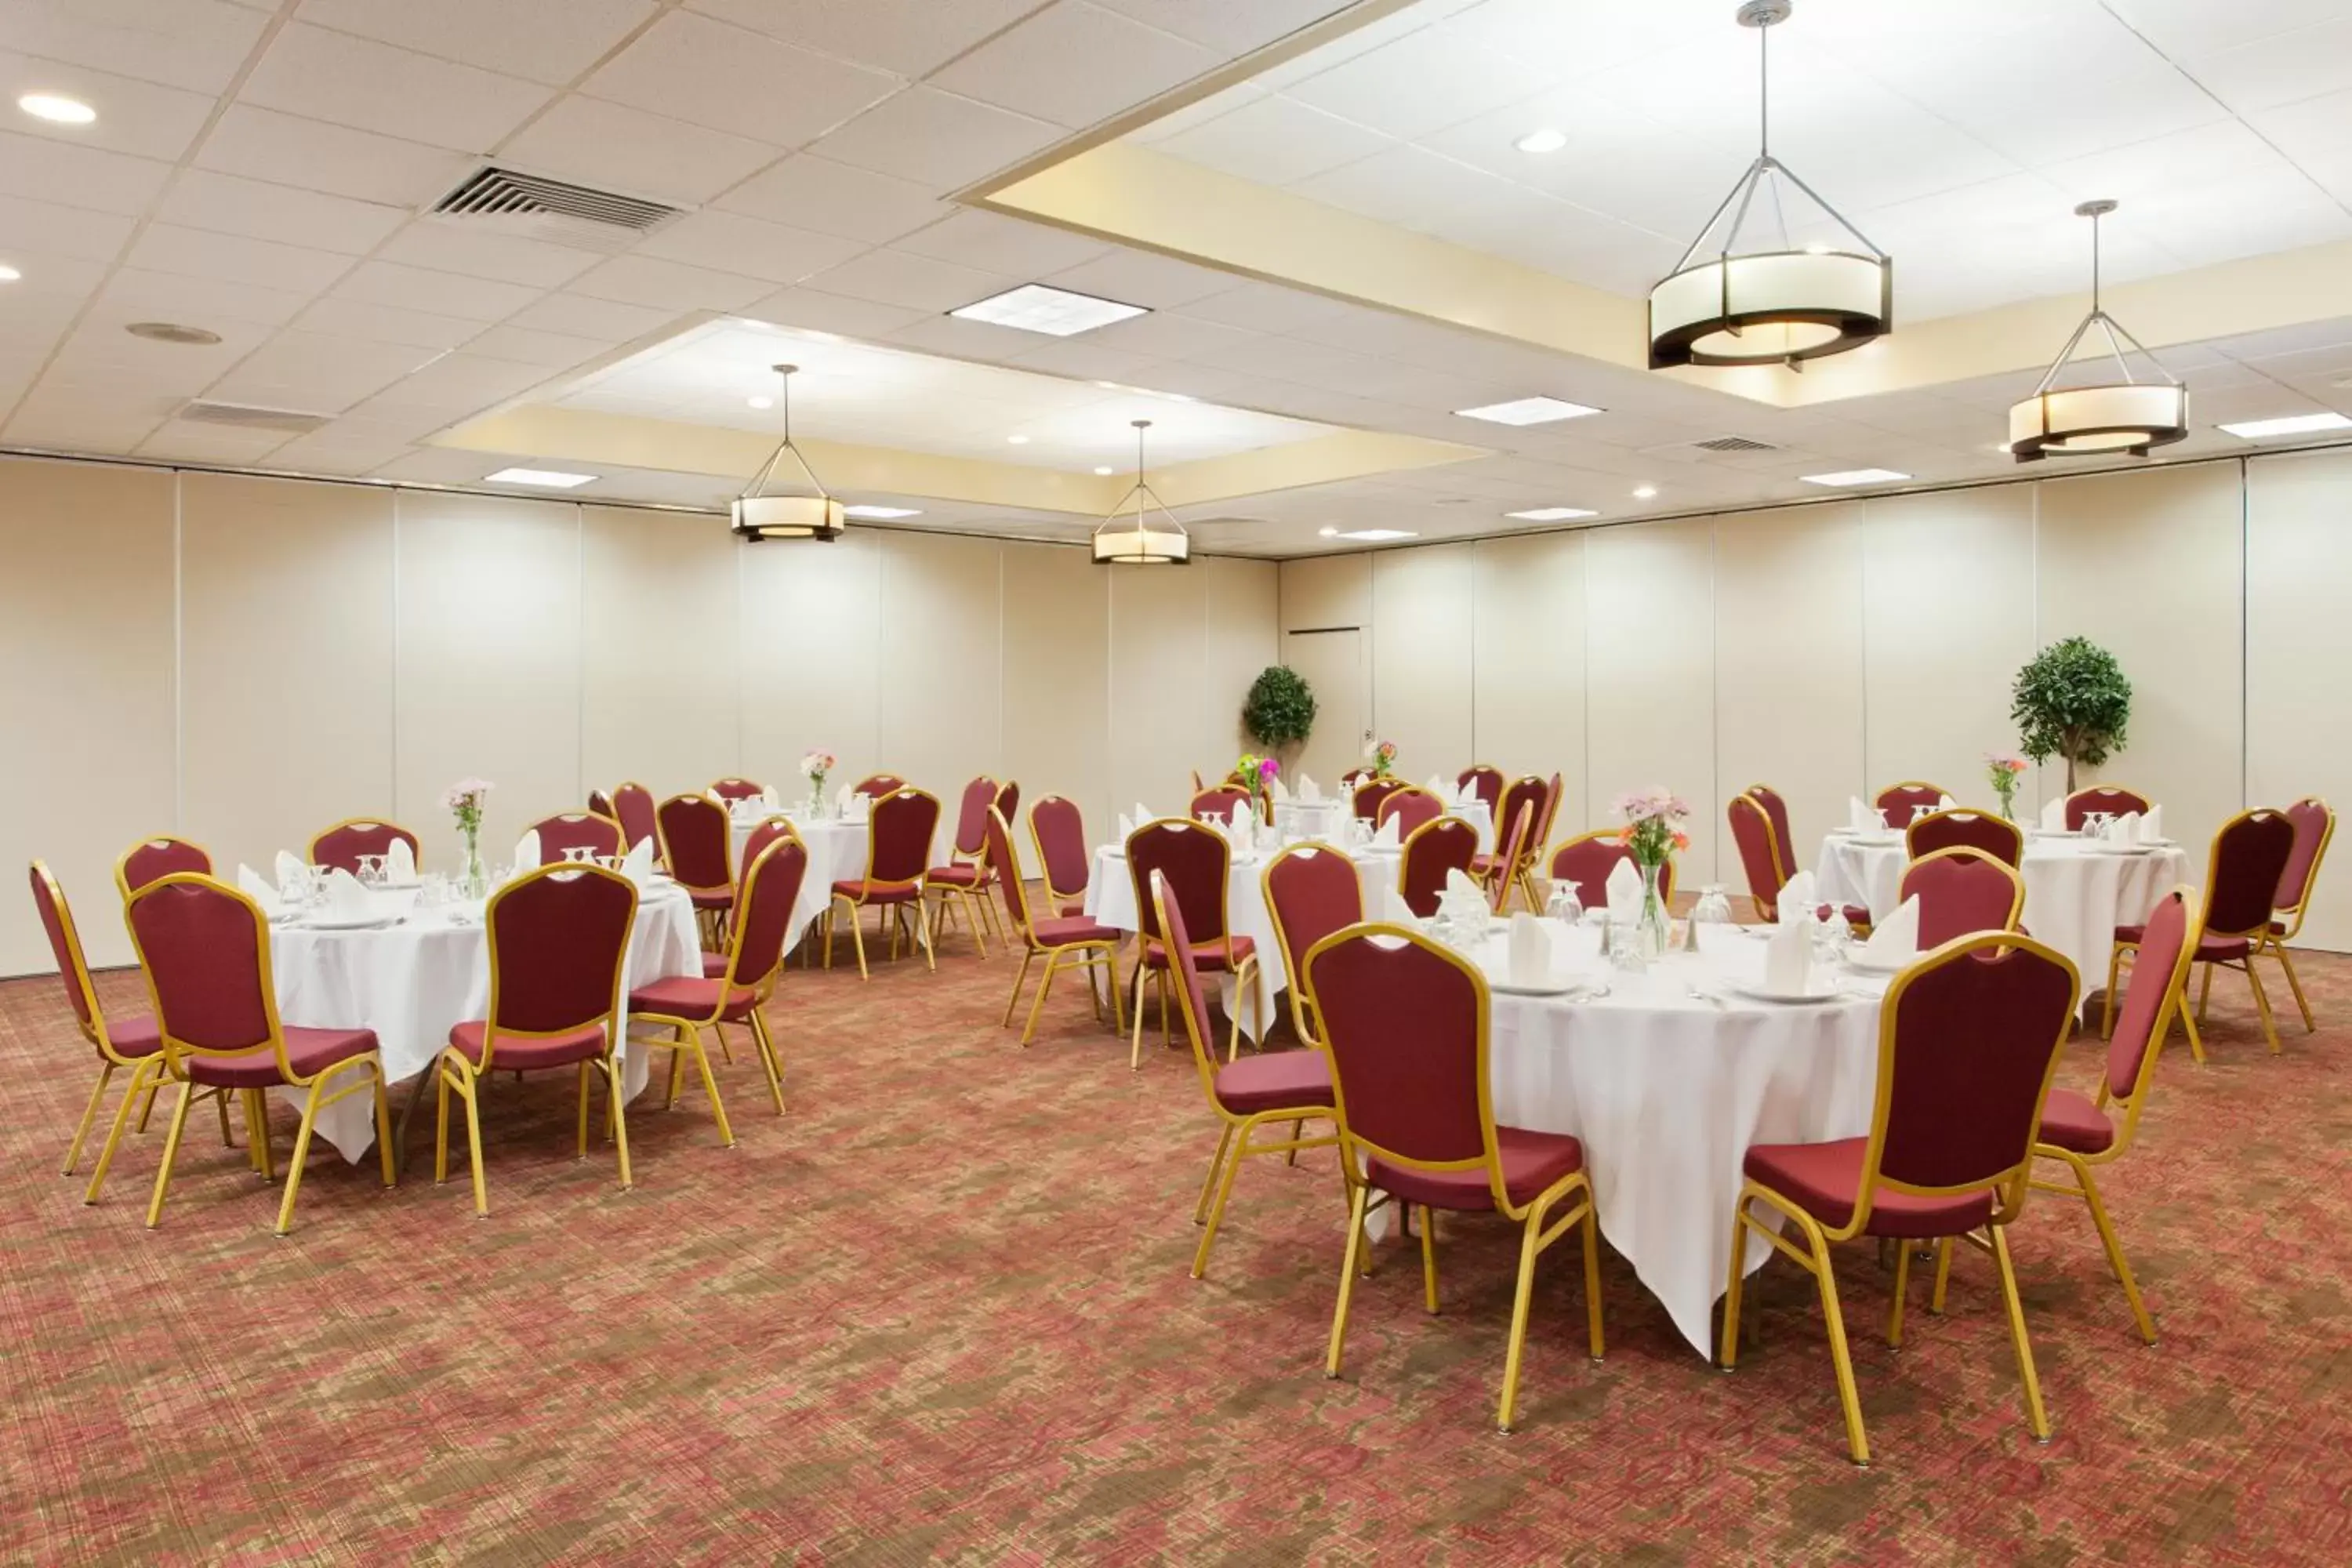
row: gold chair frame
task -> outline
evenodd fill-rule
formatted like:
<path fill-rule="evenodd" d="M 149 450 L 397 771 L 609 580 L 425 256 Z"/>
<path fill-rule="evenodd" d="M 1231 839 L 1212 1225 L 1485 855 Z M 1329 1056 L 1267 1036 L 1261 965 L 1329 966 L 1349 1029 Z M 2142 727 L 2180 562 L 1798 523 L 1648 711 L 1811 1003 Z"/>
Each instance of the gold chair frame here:
<path fill-rule="evenodd" d="M 912 900 L 876 906 L 889 910 L 890 960 L 897 961 L 909 902 L 915 912 L 916 929 L 910 939 L 919 943 L 929 969 L 936 973 L 936 949 L 929 918 L 927 878 L 921 875 L 891 887 L 910 887 L 917 895 Z M 835 889 L 828 889 L 830 898 L 824 918 L 824 968 L 832 969 L 838 908 L 848 908 L 854 945 L 862 980 L 871 980 L 858 913 L 867 903 L 866 897 L 853 898 Z M 884 802 L 901 795 L 914 795 L 931 800 L 936 813 L 938 798 L 912 786 L 904 786 L 870 802 L 867 822 L 867 854 L 865 870 L 859 880 L 862 888 L 874 886 L 875 814 Z"/>
<path fill-rule="evenodd" d="M 2252 961 L 2263 952 L 2268 935 L 2269 911 L 2261 926 L 2254 931 L 2211 932 L 2205 927 L 2206 910 L 2200 907 L 2197 920 L 2200 933 L 2248 940 L 2250 947 L 2242 960 L 2207 960 L 2191 955 L 2192 963 L 2202 964 L 2196 1009 L 2180 1013 L 2196 1065 L 2208 1063 L 2201 1033 L 2213 971 L 2218 968 L 2236 969 L 2247 976 L 2271 1054 L 2282 1054 L 2283 1047 L 2266 991 Z M 2101 1039 L 2112 1037 L 2116 995 L 2120 978 L 2122 959 L 2126 952 L 2137 954 L 2137 942 L 2114 940 L 2102 1004 Z M 2210 906 L 2223 836 L 2236 824 L 2265 812 L 2283 815 L 2269 807 L 2252 807 L 2236 814 L 2217 829 L 2209 854 L 2204 892 Z M 2315 884 L 2317 863 L 2315 859 L 2314 880 Z"/>
<path fill-rule="evenodd" d="M 950 866 L 971 865 L 976 872 L 971 885 L 925 880 L 925 898 L 935 892 L 940 896 L 933 927 L 942 938 L 946 933 L 946 918 L 952 910 L 970 926 L 978 956 L 989 957 L 982 925 L 994 930 L 1001 944 L 1010 941 L 996 921 L 988 898 L 990 868 L 984 820 L 981 845 L 971 849 L 950 842 Z M 990 812 L 995 811 L 993 802 L 1004 785 L 984 773 L 974 780 L 989 784 Z"/>
<path fill-rule="evenodd" d="M 1008 1027 L 1035 958 L 1042 953 L 1047 960 L 1019 1043 L 1024 1049 L 1031 1045 L 1054 978 L 1065 963 L 1086 972 L 1097 1023 L 1104 1021 L 1104 999 L 1096 975 L 1098 969 L 1108 976 L 1110 1026 L 1115 1032 L 1122 1011 L 1118 984 L 1117 940 L 1093 939 L 1048 946 L 1037 939 L 1025 889 L 1016 869 L 1008 875 L 1005 884 L 1017 909 L 1013 931 L 1024 944 L 1023 961 L 1012 987 L 999 1027 Z M 1011 828 L 992 804 L 988 813 L 1009 847 L 1012 844 Z"/>
<path fill-rule="evenodd" d="M 2023 831 L 2017 824 L 1994 813 L 1966 806 L 1956 806 L 1948 811 L 1938 810 L 1916 814 L 1905 831 L 1905 846 L 1906 856 L 1914 862 L 1923 858 L 1916 847 L 1916 836 L 1923 824 L 1948 817 L 1966 817 L 1997 824 L 2010 834 L 2012 855 L 2008 864 L 2014 868 L 2020 866 L 2023 858 L 2025 838 Z M 1945 848 L 1979 847 L 1947 845 Z M 1769 812 L 1765 815 L 1769 827 Z"/>
<path fill-rule="evenodd" d="M 2018 868 L 2000 861 L 1990 853 L 1972 846 L 1955 844 L 1910 860 L 1906 866 L 1898 882 L 1897 907 L 1909 895 L 1906 890 L 1915 871 L 1935 862 L 1966 858 L 1980 861 L 2003 872 L 2011 886 L 2011 904 L 2003 931 L 2015 933 L 2020 928 L 2026 892 L 2021 874 Z"/>
<path fill-rule="evenodd" d="M 1129 982 L 1134 1005 L 1130 1063 L 1131 1071 L 1139 1071 L 1144 1007 L 1144 980 L 1148 973 L 1159 1007 L 1164 1047 L 1172 1047 L 1174 1040 L 1169 990 L 1170 965 L 1148 970 L 1145 960 L 1148 940 L 1141 932 L 1141 905 L 1139 901 L 1135 964 Z M 1236 989 L 1228 1048 L 1227 1061 L 1237 1060 L 1242 1013 L 1244 1004 L 1258 1031 L 1252 1037 L 1262 1041 L 1268 1024 L 1260 1008 L 1256 983 L 1261 969 L 1256 952 L 1227 970 L 1211 972 L 1232 974 Z M 1192 832 L 1212 831 L 1186 817 L 1165 817 L 1137 825 L 1128 838 L 1129 876 L 1133 879 L 1131 844 L 1146 831 L 1174 827 Z M 1231 847 L 1218 835 L 1224 847 L 1226 868 L 1218 891 L 1224 941 L 1233 941 L 1230 901 Z M 1148 889 L 1138 889 L 1139 900 L 1149 896 Z"/>
<path fill-rule="evenodd" d="M 2294 804 L 2316 804 L 2326 812 L 2326 823 L 2309 868 L 2302 896 L 2294 905 L 2274 909 L 2273 925 L 2284 924 L 2284 931 L 2267 928 L 2255 946 L 2254 956 L 2268 954 L 2279 963 L 2308 1033 L 2315 1031 L 2315 1019 L 2290 957 L 2287 944 L 2299 935 L 2317 885 L 2319 874 L 2336 826 L 2336 815 L 2325 800 L 2313 795 Z"/>

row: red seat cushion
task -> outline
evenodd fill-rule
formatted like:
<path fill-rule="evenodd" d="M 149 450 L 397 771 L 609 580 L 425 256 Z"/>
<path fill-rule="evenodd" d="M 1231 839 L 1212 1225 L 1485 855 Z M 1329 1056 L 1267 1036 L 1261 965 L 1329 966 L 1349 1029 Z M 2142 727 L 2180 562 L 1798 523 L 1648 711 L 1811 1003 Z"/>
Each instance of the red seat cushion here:
<path fill-rule="evenodd" d="M 492 1070 L 528 1070 L 567 1066 L 603 1056 L 606 1040 L 602 1025 L 593 1025 L 543 1038 L 521 1037 L 504 1033 L 498 1037 Z M 450 1030 L 449 1046 L 478 1067 L 481 1061 L 487 1023 L 483 1019 L 458 1023 Z"/>
<path fill-rule="evenodd" d="M 689 889 L 692 903 L 697 910 L 712 909 L 731 909 L 734 901 L 734 895 L 731 889 Z"/>
<path fill-rule="evenodd" d="M 283 1028 L 287 1063 L 296 1076 L 308 1079 L 336 1063 L 376 1050 L 379 1043 L 373 1030 L 288 1027 Z M 202 1085 L 237 1088 L 267 1087 L 285 1083 L 274 1052 L 262 1050 L 234 1056 L 195 1055 L 184 1058 L 190 1080 Z"/>
<path fill-rule="evenodd" d="M 1085 909 L 1085 901 L 1082 896 L 1066 901 L 1061 908 L 1058 912 L 1062 918 L 1076 918 L 1084 915 Z"/>
<path fill-rule="evenodd" d="M 2251 941 L 2242 937 L 2201 935 L 2194 957 L 2200 962 L 2230 962 L 2246 958 L 2251 951 Z M 2145 926 L 2140 924 L 2116 926 L 2114 940 L 2117 945 L 2137 946 L 2144 938 Z"/>
<path fill-rule="evenodd" d="M 1038 945 L 1043 948 L 1072 946 L 1090 942 L 1117 943 L 1126 933 L 1085 916 L 1040 919 L 1032 922 L 1032 930 Z"/>
<path fill-rule="evenodd" d="M 1504 1174 L 1506 1193 L 1514 1205 L 1523 1205 L 1554 1184 L 1583 1166 L 1580 1142 L 1572 1136 L 1496 1126 L 1497 1152 Z M 1494 1207 L 1488 1173 L 1484 1167 L 1464 1171 L 1433 1172 L 1396 1167 L 1373 1158 L 1368 1164 L 1370 1184 L 1409 1203 L 1457 1211 L 1488 1211 Z"/>
<path fill-rule="evenodd" d="M 2072 1089 L 2053 1086 L 2043 1105 L 2038 1142 L 2085 1155 L 2102 1153 L 2114 1145 L 2116 1134 L 2112 1121 L 2089 1097 Z"/>
<path fill-rule="evenodd" d="M 1850 926 L 1868 926 L 1873 919 L 1866 906 L 1846 904 L 1842 906 L 1842 914 Z"/>
<path fill-rule="evenodd" d="M 1234 972 L 1245 961 L 1255 956 L 1254 940 L 1246 936 L 1231 935 L 1210 941 L 1194 942 L 1192 952 L 1196 968 L 1208 972 Z M 1165 946 L 1157 939 L 1145 939 L 1143 963 L 1147 968 L 1160 969 L 1169 966 Z"/>
<path fill-rule="evenodd" d="M 833 890 L 835 894 L 859 903 L 888 904 L 918 900 L 921 886 L 915 882 L 869 882 L 862 879 L 835 881 Z"/>
<path fill-rule="evenodd" d="M 1490 852 L 1482 852 L 1475 855 L 1471 863 L 1471 870 L 1476 874 L 1486 874 L 1491 872 L 1497 865 L 1499 858 L 1498 854 Z"/>
<path fill-rule="evenodd" d="M 629 1012 L 698 1021 L 709 1020 L 721 1006 L 722 980 L 693 976 L 667 976 L 635 989 L 629 993 Z M 756 999 L 751 988 L 738 986 L 727 994 L 720 1021 L 735 1021 L 746 1016 Z"/>
<path fill-rule="evenodd" d="M 1748 1151 L 1743 1166 L 1746 1176 L 1795 1202 L 1826 1228 L 1838 1229 L 1852 1221 L 1868 1139 L 1854 1138 L 1821 1143 L 1755 1145 Z M 1881 1188 L 1874 1196 L 1864 1234 L 1878 1237 L 1930 1238 L 1959 1235 L 1985 1224 L 1993 1208 L 1991 1190 L 1952 1196 L 1920 1196 Z"/>
<path fill-rule="evenodd" d="M 933 883 L 956 887 L 971 887 L 976 885 L 978 878 L 978 868 L 971 863 L 957 863 L 930 868 L 926 873 L 926 881 Z"/>
<path fill-rule="evenodd" d="M 136 1014 L 118 1016 L 109 1016 L 106 1020 L 107 1036 L 117 1054 L 129 1058 L 138 1058 L 154 1054 L 162 1048 L 160 1031 L 152 1015 Z"/>
<path fill-rule="evenodd" d="M 2268 932 L 2273 936 L 2284 936 L 2287 931 L 2286 922 L 2277 920 L 2273 920 L 2268 922 Z"/>
<path fill-rule="evenodd" d="M 715 980 L 726 978 L 729 963 L 729 955 L 722 952 L 713 952 L 705 951 L 700 954 L 702 973 L 706 978 Z"/>
<path fill-rule="evenodd" d="M 1318 1051 L 1302 1048 L 1240 1058 L 1219 1068 L 1214 1079 L 1214 1091 L 1219 1104 L 1228 1112 L 1243 1116 L 1293 1108 L 1330 1108 L 1335 1104 L 1327 1058 Z"/>

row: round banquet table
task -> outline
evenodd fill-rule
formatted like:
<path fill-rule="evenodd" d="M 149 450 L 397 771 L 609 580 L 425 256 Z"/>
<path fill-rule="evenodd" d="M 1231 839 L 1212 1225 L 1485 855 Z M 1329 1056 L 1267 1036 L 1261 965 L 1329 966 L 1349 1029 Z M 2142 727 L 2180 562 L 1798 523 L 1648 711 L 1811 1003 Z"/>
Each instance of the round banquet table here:
<path fill-rule="evenodd" d="M 1307 801 L 1295 800 L 1275 802 L 1272 810 L 1274 825 L 1288 837 L 1320 839 L 1337 843 L 1342 831 L 1346 804 L 1337 799 Z M 1480 847 L 1492 850 L 1494 833 L 1492 814 L 1485 802 L 1474 796 L 1466 802 L 1447 807 L 1446 814 L 1469 821 L 1477 831 Z"/>
<path fill-rule="evenodd" d="M 377 1034 L 386 1081 L 396 1086 L 430 1069 L 456 1024 L 487 1015 L 491 971 L 481 902 L 420 908 L 415 892 L 375 889 L 368 895 L 392 924 L 369 929 L 324 931 L 296 919 L 270 925 L 270 958 L 281 1020 L 298 1027 L 371 1028 Z M 698 936 L 690 899 L 665 877 L 641 891 L 636 921 L 624 966 L 624 993 L 663 977 L 702 974 Z M 375 1140 L 372 1098 L 356 1094 L 321 1110 L 315 1130 L 352 1163 L 362 1159 Z M 633 1100 L 646 1082 L 648 1052 L 629 1050 L 623 1043 L 625 1095 Z M 299 1110 L 302 1096 L 282 1088 L 272 1092 Z"/>
<path fill-rule="evenodd" d="M 1839 972 L 1840 996 L 1819 1004 L 1747 1001 L 1724 987 L 1761 978 L 1765 943 L 1731 925 L 1702 926 L 1700 952 L 1672 954 L 1638 973 L 1612 971 L 1600 956 L 1598 930 L 1544 920 L 1558 969 L 1606 987 L 1599 995 L 1540 997 L 1495 992 L 1491 996 L 1490 1081 L 1497 1122 L 1579 1137 L 1596 1196 L 1599 1226 L 1696 1352 L 1711 1354 L 1713 1306 L 1726 1288 L 1734 1206 L 1752 1144 L 1826 1141 L 1867 1135 L 1876 1081 L 1880 1004 L 1888 978 Z M 1506 973 L 1507 941 L 1496 936 L 1472 955 L 1492 981 Z M 1773 1250 L 1761 1237 L 1749 1237 L 1744 1268 L 1752 1274 Z"/>
<path fill-rule="evenodd" d="M 2189 857 L 2178 845 L 2163 844 L 2135 854 L 2091 839 L 2030 829 L 2020 869 L 2027 890 L 2021 921 L 2034 938 L 2056 949 L 2076 965 L 2085 993 L 2104 984 L 2116 926 L 2143 922 L 2164 892 L 2189 879 Z M 1874 922 L 1892 914 L 1898 905 L 1898 889 L 1908 858 L 1901 834 L 1863 838 L 1841 829 L 1825 837 L 1816 874 L 1817 892 L 1823 900 L 1866 905 Z"/>
<path fill-rule="evenodd" d="M 835 882 L 863 878 L 867 864 L 868 826 L 865 819 L 847 821 L 836 818 L 813 819 L 802 814 L 783 812 L 731 818 L 730 862 L 739 879 L 744 869 L 743 852 L 752 829 L 768 815 L 781 815 L 790 821 L 808 851 L 809 862 L 797 899 L 785 952 L 794 951 L 813 922 L 827 910 Z"/>

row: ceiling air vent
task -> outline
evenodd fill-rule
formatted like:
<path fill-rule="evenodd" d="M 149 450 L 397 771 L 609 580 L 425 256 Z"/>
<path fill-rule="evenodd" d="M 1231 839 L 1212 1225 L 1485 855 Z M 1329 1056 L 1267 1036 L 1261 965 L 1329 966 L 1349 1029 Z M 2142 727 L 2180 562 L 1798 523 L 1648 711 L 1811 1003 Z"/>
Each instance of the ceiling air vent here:
<path fill-rule="evenodd" d="M 1693 443 L 1699 449 L 1720 454 L 1749 454 L 1776 451 L 1781 449 L 1774 445 L 1735 435 L 1717 437 Z"/>
<path fill-rule="evenodd" d="M 678 216 L 682 209 L 671 205 L 486 164 L 434 204 L 431 215 L 471 227 L 484 228 L 515 237 L 607 251 L 620 251 Z"/>
<path fill-rule="evenodd" d="M 215 401 L 192 400 L 179 409 L 173 417 L 187 422 L 255 430 L 276 431 L 297 435 L 310 433 L 331 422 L 332 416 Z"/>

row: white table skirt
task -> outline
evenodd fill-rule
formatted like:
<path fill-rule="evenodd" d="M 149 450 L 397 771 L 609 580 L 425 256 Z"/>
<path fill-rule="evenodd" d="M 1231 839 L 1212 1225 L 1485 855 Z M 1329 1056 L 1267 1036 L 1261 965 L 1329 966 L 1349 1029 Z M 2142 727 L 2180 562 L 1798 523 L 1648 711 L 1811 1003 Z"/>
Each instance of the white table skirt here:
<path fill-rule="evenodd" d="M 2160 847 L 2147 854 L 2105 853 L 2087 839 L 2028 836 L 2021 868 L 2027 892 L 2021 920 L 2032 937 L 2056 949 L 2076 965 L 2084 993 L 2104 985 L 2115 927 L 2143 922 L 2164 893 L 2189 878 L 2189 856 L 2177 846 Z M 1875 921 L 1897 908 L 1899 884 L 1909 859 L 1902 842 L 1866 844 L 1835 832 L 1825 838 L 1815 878 L 1822 900 L 1866 905 Z"/>
<path fill-rule="evenodd" d="M 429 1069 L 457 1023 L 486 1016 L 491 975 L 487 938 L 478 906 L 467 906 L 476 918 L 463 925 L 451 922 L 447 909 L 412 909 L 398 925 L 375 930 L 331 931 L 289 924 L 271 929 L 271 961 L 280 1020 L 297 1027 L 373 1028 L 378 1037 L 386 1079 L 396 1085 Z M 668 976 L 702 974 L 699 942 L 691 901 L 676 884 L 664 881 L 643 894 L 624 968 L 624 991 Z M 315 1130 L 349 1162 L 362 1160 L 375 1140 L 372 1096 L 354 1094 L 322 1111 Z M 625 1048 L 625 1094 L 633 1099 L 646 1085 L 647 1053 Z M 413 893 L 372 894 L 387 904 L 412 902 Z M 272 1092 L 299 1110 L 303 1095 L 280 1089 Z"/>
<path fill-rule="evenodd" d="M 782 813 L 791 821 L 807 850 L 809 861 L 796 903 L 785 952 L 794 952 L 811 924 L 826 910 L 835 881 L 862 878 L 867 863 L 869 829 L 866 821 L 809 820 L 792 813 Z M 735 820 L 731 825 L 730 862 L 739 879 L 744 870 L 743 851 L 760 817 Z"/>
<path fill-rule="evenodd" d="M 1874 1105 L 1882 979 L 1848 975 L 1849 1000 L 1792 1006 L 1692 995 L 1693 984 L 1717 996 L 1722 981 L 1760 978 L 1764 943 L 1727 926 L 1703 927 L 1701 954 L 1671 956 L 1639 975 L 1612 973 L 1600 959 L 1595 931 L 1547 921 L 1559 966 L 1607 980 L 1608 995 L 1585 1001 L 1492 994 L 1490 1080 L 1498 1123 L 1579 1137 L 1597 1200 L 1599 1226 L 1700 1354 L 1712 1353 L 1712 1307 L 1724 1292 L 1744 1155 L 1753 1144 L 1816 1142 L 1866 1135 Z M 1490 976 L 1503 973 L 1506 944 L 1498 938 L 1475 955 Z M 1771 1253 L 1769 1242 L 1749 1237 L 1744 1268 L 1752 1274 Z"/>

